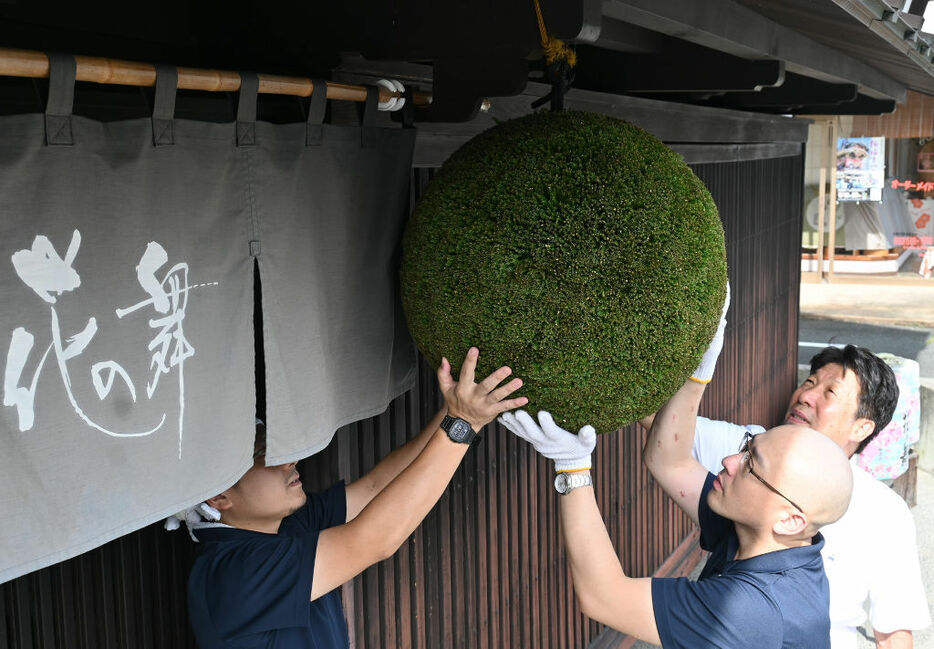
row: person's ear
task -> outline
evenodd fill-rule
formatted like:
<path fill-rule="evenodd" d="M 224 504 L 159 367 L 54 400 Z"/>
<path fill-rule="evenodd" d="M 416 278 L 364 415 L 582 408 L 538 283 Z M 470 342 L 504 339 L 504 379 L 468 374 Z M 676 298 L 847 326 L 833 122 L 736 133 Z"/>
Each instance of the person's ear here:
<path fill-rule="evenodd" d="M 230 509 L 232 505 L 232 503 L 228 496 L 226 491 L 216 496 L 211 498 L 210 498 L 205 501 L 208 505 L 219 511 L 224 511 Z"/>
<path fill-rule="evenodd" d="M 784 513 L 784 517 L 773 525 L 773 531 L 776 535 L 788 537 L 798 536 L 806 530 L 808 526 L 808 520 L 805 514 L 797 510 L 787 509 Z"/>
<path fill-rule="evenodd" d="M 858 418 L 854 423 L 849 437 L 850 441 L 859 444 L 874 432 L 875 428 L 875 424 L 873 421 L 866 418 Z"/>

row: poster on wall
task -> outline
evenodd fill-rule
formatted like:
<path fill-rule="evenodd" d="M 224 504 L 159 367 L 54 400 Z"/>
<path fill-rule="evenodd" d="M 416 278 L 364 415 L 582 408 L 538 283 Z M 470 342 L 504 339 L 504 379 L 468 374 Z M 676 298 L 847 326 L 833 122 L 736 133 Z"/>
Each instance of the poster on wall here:
<path fill-rule="evenodd" d="M 934 245 L 934 199 L 906 199 L 905 203 L 909 219 L 914 230 L 895 233 L 894 244 L 910 249 L 923 250 Z"/>
<path fill-rule="evenodd" d="M 857 138 L 838 138 L 837 143 L 837 174 L 836 178 L 837 200 L 842 201 L 881 201 L 884 179 L 885 137 L 859 137 Z"/>

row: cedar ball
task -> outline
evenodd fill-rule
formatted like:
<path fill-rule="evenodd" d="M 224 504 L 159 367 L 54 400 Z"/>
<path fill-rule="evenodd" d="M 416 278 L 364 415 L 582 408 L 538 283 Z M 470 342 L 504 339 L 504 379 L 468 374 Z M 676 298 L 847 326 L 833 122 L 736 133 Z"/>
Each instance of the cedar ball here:
<path fill-rule="evenodd" d="M 657 410 L 692 374 L 716 329 L 725 295 L 727 272 L 723 227 L 709 191 L 678 155 L 653 136 L 627 122 L 599 114 L 576 112 L 540 112 L 496 125 L 465 144 L 446 161 L 425 190 L 405 228 L 400 279 L 402 298 L 410 331 L 427 360 L 436 368 L 442 356 L 458 364 L 471 344 L 480 348 L 477 380 L 503 364 L 523 379 L 530 412 L 549 410 L 559 424 L 574 432 L 587 423 L 605 434 Z"/>

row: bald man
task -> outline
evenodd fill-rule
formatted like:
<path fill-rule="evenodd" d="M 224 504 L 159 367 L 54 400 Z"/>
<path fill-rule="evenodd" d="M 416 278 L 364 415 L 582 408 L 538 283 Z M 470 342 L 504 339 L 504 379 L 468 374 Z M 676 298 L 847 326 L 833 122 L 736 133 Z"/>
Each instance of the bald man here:
<path fill-rule="evenodd" d="M 549 413 L 540 411 L 537 422 L 525 411 L 503 414 L 499 420 L 510 430 L 532 444 L 540 454 L 554 460 L 562 531 L 577 599 L 583 612 L 595 620 L 646 642 L 684 649 L 750 647 L 761 649 L 800 647 L 830 649 L 829 589 L 820 554 L 824 541 L 819 528 L 838 519 L 847 510 L 852 490 L 852 474 L 845 454 L 831 439 L 805 426 L 782 426 L 745 440 L 739 451 L 722 459 L 723 470 L 716 476 L 708 471 L 691 455 L 698 407 L 721 350 L 729 300 L 729 291 L 718 330 L 693 377 L 658 411 L 643 450 L 643 458 L 658 483 L 701 529 L 701 547 L 712 553 L 699 579 L 633 578 L 625 574 L 597 506 L 590 471 L 595 429 L 587 425 L 576 435 L 557 426 Z"/>
<path fill-rule="evenodd" d="M 932 624 L 921 572 L 913 517 L 903 498 L 858 466 L 855 456 L 890 422 L 898 400 L 898 386 L 893 372 L 883 360 L 865 348 L 850 346 L 839 348 L 829 346 L 812 357 L 809 375 L 790 397 L 783 422 L 808 425 L 831 439 L 849 456 L 854 483 L 852 500 L 845 516 L 821 530 L 826 542 L 821 552 L 830 590 L 831 649 L 857 649 L 861 627 L 869 619 L 876 646 L 880 649 L 912 649 L 913 632 Z M 764 426 L 743 425 L 697 417 L 693 455 L 712 472 L 721 470 L 721 458 L 735 452 L 746 434 L 763 432 Z M 654 415 L 639 421 L 649 431 Z"/>
<path fill-rule="evenodd" d="M 694 422 L 705 385 L 689 380 L 658 413 L 642 456 L 657 482 L 701 529 L 701 547 L 712 553 L 698 581 L 682 578 L 634 578 L 626 575 L 608 535 L 596 502 L 589 469 L 596 435 L 590 426 L 575 435 L 556 426 L 549 412 L 539 412 L 538 424 L 526 412 L 501 416 L 502 423 L 556 463 L 561 525 L 576 595 L 582 611 L 593 619 L 639 639 L 669 648 L 800 647 L 829 648 L 829 591 L 820 554 L 824 541 L 818 530 L 842 516 L 848 505 L 852 488 L 852 474 L 843 451 L 825 436 L 805 426 L 781 426 L 749 439 L 740 452 L 722 459 L 724 468 L 716 477 L 692 457 Z"/>
<path fill-rule="evenodd" d="M 737 453 L 722 458 L 723 469 L 713 480 L 707 502 L 713 511 L 734 521 L 739 535 L 747 538 L 747 555 L 755 552 L 753 545 L 762 547 L 764 552 L 812 544 L 812 539 L 820 528 L 837 520 L 846 512 L 852 487 L 852 474 L 842 452 L 829 438 L 808 427 L 796 425 L 782 425 L 756 437 L 748 434 Z M 657 480 L 669 482 L 672 490 L 678 489 L 678 499 L 684 481 L 706 479 L 708 471 L 697 462 L 682 462 L 680 446 L 675 448 L 676 457 L 665 457 L 664 428 L 655 431 L 656 447 L 645 446 L 644 459 Z M 755 495 L 763 486 L 774 495 L 764 503 Z M 695 477 L 687 474 L 683 481 L 667 475 L 676 471 L 695 472 Z M 696 383 L 689 383 L 687 389 L 701 393 Z M 794 501 L 784 494 L 806 496 Z"/>

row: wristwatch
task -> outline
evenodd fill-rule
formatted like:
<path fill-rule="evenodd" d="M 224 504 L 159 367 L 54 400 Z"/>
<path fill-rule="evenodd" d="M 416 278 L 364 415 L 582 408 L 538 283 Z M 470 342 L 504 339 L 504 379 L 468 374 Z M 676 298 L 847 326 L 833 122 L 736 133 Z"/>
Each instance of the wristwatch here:
<path fill-rule="evenodd" d="M 479 442 L 481 437 L 466 420 L 446 415 L 441 421 L 440 426 L 447 434 L 451 440 L 458 443 L 469 444 Z"/>
<path fill-rule="evenodd" d="M 566 495 L 576 488 L 586 486 L 591 486 L 593 483 L 590 471 L 580 472 L 568 473 L 562 472 L 558 473 L 555 479 L 554 484 L 556 491 L 562 495 Z"/>

